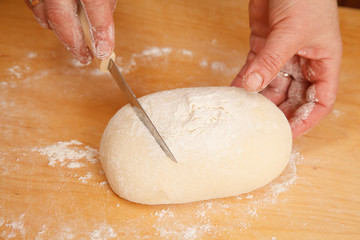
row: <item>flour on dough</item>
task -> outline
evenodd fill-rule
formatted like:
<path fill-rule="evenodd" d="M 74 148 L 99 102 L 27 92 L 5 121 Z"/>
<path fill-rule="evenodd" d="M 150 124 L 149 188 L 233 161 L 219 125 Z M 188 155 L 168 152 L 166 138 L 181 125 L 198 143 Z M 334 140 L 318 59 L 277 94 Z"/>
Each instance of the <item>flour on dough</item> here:
<path fill-rule="evenodd" d="M 204 87 L 200 88 L 188 88 L 159 92 L 138 99 L 177 159 L 178 163 L 170 161 L 128 104 L 118 111 L 110 121 L 103 135 L 100 148 L 100 154 L 101 162 L 110 185 L 119 196 L 131 201 L 144 204 L 169 204 L 182 203 L 233 196 L 252 191 L 270 182 L 283 171 L 289 160 L 291 152 L 292 138 L 289 123 L 283 114 L 270 100 L 259 94 L 249 93 L 239 88 L 231 87 Z"/>

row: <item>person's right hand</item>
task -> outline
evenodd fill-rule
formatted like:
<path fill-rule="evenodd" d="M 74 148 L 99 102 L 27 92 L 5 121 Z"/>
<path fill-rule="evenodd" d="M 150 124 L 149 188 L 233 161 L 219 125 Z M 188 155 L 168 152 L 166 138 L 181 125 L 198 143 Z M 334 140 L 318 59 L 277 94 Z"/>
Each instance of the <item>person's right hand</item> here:
<path fill-rule="evenodd" d="M 78 0 L 45 0 L 33 7 L 31 5 L 29 0 L 24 0 L 32 10 L 35 18 L 42 27 L 51 29 L 70 53 L 83 64 L 87 64 L 91 62 L 92 58 L 92 54 L 85 42 L 79 18 L 77 14 Z M 90 28 L 90 32 L 92 37 L 92 47 L 97 58 L 104 59 L 110 56 L 113 50 L 115 37 L 113 19 L 112 15 L 116 5 L 116 0 L 81 0 L 87 16 Z"/>

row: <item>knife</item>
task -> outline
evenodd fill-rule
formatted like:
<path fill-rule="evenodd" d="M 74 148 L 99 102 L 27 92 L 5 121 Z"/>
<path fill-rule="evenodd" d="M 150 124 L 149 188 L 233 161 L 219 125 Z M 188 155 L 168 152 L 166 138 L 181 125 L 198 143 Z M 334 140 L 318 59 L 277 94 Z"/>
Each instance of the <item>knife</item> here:
<path fill-rule="evenodd" d="M 141 121 L 145 126 L 169 159 L 177 163 L 177 161 L 162 137 L 148 116 L 133 92 L 120 72 L 118 68 L 115 63 L 115 55 L 113 52 L 110 57 L 104 60 L 100 60 L 100 71 L 105 72 L 109 72 L 115 80 L 128 101 L 131 106 L 135 111 L 136 114 Z M 91 51 L 93 51 L 91 44 L 91 37 L 89 29 L 88 21 L 82 4 L 79 4 L 79 15 L 81 24 L 83 29 L 85 40 Z"/>

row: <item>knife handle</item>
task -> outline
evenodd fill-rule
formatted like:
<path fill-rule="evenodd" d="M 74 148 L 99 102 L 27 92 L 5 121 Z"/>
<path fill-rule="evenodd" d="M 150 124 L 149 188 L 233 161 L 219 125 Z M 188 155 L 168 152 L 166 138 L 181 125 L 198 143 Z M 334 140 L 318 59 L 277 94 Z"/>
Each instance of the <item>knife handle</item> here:
<path fill-rule="evenodd" d="M 89 48 L 93 54 L 94 56 L 94 60 L 99 63 L 99 68 L 101 72 L 108 72 L 108 67 L 110 59 L 112 59 L 115 63 L 115 57 L 116 57 L 114 52 L 106 59 L 98 59 L 95 57 L 94 50 L 92 47 L 92 37 L 91 37 L 89 25 L 88 20 L 86 15 L 85 10 L 82 4 L 80 2 L 78 5 L 78 9 L 79 9 L 78 13 L 84 36 L 86 43 Z"/>

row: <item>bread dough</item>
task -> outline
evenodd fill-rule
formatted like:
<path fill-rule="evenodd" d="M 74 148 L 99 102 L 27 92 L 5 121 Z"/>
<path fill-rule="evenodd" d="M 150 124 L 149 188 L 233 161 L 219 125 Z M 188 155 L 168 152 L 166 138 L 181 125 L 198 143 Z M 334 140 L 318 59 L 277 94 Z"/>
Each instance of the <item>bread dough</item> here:
<path fill-rule="evenodd" d="M 112 188 L 119 196 L 131 201 L 144 204 L 167 204 L 184 203 L 202 200 L 232 196 L 251 191 L 268 183 L 278 176 L 284 169 L 288 162 L 291 152 L 292 138 L 289 123 L 283 114 L 270 100 L 259 94 L 248 93 L 242 89 L 233 87 L 203 87 L 199 88 L 188 88 L 159 92 L 145 96 L 139 99 L 143 107 L 173 153 L 178 163 L 171 161 L 162 150 L 136 115 L 133 109 L 128 104 L 120 109 L 110 121 L 103 135 L 100 148 L 100 156 L 102 165 L 109 183 Z"/>

